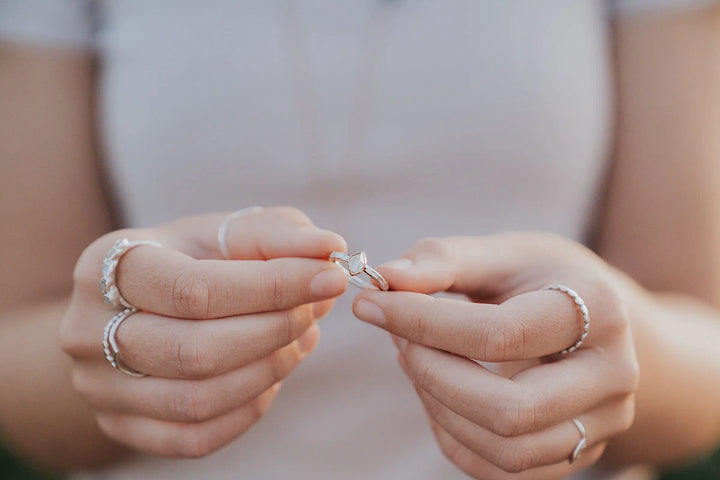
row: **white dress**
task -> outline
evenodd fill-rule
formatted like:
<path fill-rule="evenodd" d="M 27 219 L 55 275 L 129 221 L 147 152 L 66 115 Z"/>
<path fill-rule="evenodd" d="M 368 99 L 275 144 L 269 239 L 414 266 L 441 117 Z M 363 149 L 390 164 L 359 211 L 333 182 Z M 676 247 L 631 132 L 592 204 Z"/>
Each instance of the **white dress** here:
<path fill-rule="evenodd" d="M 701 3 L 696 1 L 627 1 L 612 6 L 604 0 L 510 1 L 443 0 L 352 1 L 320 0 L 170 1 L 0 0 L 0 34 L 12 40 L 94 49 L 102 60 L 99 90 L 103 158 L 127 225 L 146 226 L 193 213 L 231 210 L 250 205 L 293 205 L 305 210 L 318 225 L 344 235 L 352 251 L 365 250 L 372 265 L 391 260 L 422 237 L 532 229 L 552 231 L 583 242 L 590 227 L 602 189 L 612 131 L 612 105 L 609 22 L 617 7 L 639 14 L 645 8 Z M 385 333 L 351 316 L 352 288 L 321 324 L 323 332 L 319 348 L 290 376 L 267 415 L 246 434 L 218 452 L 199 460 L 170 460 L 141 456 L 112 468 L 86 474 L 88 478 L 227 479 L 466 479 L 438 450 L 417 397 L 395 362 L 396 351 Z"/>

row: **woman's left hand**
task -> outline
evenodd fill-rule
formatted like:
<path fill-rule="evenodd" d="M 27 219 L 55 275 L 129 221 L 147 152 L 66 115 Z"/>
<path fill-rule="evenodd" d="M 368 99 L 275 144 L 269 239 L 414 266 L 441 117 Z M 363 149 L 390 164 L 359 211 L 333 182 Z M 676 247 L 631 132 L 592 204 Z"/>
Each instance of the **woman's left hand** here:
<path fill-rule="evenodd" d="M 460 237 L 421 240 L 401 258 L 378 268 L 396 292 L 362 291 L 353 302 L 355 315 L 392 333 L 400 354 L 399 361 L 414 385 L 429 416 L 432 428 L 443 453 L 461 469 L 477 479 L 558 479 L 598 461 L 608 440 L 629 428 L 634 418 L 634 394 L 638 385 L 639 370 L 625 301 L 634 293 L 633 284 L 586 248 L 569 240 L 547 234 L 517 233 L 482 237 Z M 577 342 L 583 332 L 583 318 L 578 306 L 566 292 L 542 289 L 553 284 L 567 285 L 583 298 L 590 316 L 589 334 L 578 349 L 566 355 L 557 354 Z M 469 359 L 487 362 L 500 362 L 541 359 L 507 379 Z M 587 448 L 579 459 L 571 464 L 568 459 L 582 437 L 571 419 L 577 418 L 587 431 Z M 474 302 L 429 296 L 442 291 L 466 294 Z"/>

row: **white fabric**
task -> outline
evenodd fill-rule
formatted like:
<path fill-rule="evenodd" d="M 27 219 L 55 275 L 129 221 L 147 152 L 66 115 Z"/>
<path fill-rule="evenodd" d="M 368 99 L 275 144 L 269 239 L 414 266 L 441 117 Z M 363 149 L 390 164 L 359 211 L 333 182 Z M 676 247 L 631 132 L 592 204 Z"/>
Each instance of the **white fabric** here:
<path fill-rule="evenodd" d="M 90 0 L 0 0 L 0 37 L 7 37 L 16 41 L 46 44 L 63 47 L 86 48 L 92 44 L 93 36 L 93 19 Z"/>
<path fill-rule="evenodd" d="M 179 216 L 208 211 L 231 211 L 247 205 L 294 205 L 306 211 L 319 225 L 344 234 L 352 251 L 365 250 L 374 266 L 399 255 L 418 238 L 456 234 L 474 235 L 516 229 L 543 229 L 582 241 L 596 208 L 608 154 L 612 103 L 607 28 L 609 4 L 600 0 L 482 2 L 469 0 L 372 2 L 338 2 L 334 0 L 275 1 L 115 0 L 103 3 L 103 23 L 95 42 L 102 59 L 101 114 L 105 158 L 120 204 L 130 226 L 150 226 Z M 101 472 L 88 473 L 86 478 L 225 479 L 337 478 L 446 479 L 467 478 L 440 455 L 414 392 L 395 364 L 395 350 L 385 334 L 351 317 L 352 287 L 323 324 L 321 345 L 287 381 L 267 416 L 233 444 L 204 459 L 183 461 L 141 457 Z M 82 44 L 90 24 L 80 3 L 70 3 L 57 24 L 43 19 L 58 11 L 52 1 L 0 0 L 0 34 L 26 36 L 21 32 L 35 32 L 43 38 Z"/>
<path fill-rule="evenodd" d="M 664 11 L 668 12 L 690 8 L 696 8 L 706 6 L 717 3 L 716 0 L 617 0 L 615 7 L 616 13 L 621 14 L 638 14 L 659 11 Z"/>

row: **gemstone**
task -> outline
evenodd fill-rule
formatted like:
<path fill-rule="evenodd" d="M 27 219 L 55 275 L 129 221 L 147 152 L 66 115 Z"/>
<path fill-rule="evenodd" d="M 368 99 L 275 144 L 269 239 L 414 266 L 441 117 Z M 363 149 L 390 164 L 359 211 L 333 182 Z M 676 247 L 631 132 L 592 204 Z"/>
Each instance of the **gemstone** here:
<path fill-rule="evenodd" d="M 365 252 L 361 252 L 351 256 L 348 262 L 349 271 L 350 275 L 354 276 L 359 274 L 363 272 L 367 264 L 367 260 Z"/>
<path fill-rule="evenodd" d="M 113 271 L 113 267 L 112 265 L 104 264 L 102 268 L 102 275 L 107 278 L 109 278 Z"/>

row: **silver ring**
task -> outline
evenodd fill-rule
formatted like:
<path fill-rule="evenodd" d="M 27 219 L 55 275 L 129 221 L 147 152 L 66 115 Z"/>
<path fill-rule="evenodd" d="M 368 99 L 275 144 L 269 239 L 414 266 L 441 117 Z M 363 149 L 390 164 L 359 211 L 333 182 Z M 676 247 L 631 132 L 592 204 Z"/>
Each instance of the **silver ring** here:
<path fill-rule="evenodd" d="M 264 209 L 258 206 L 253 206 L 242 209 L 232 213 L 225 218 L 218 230 L 218 243 L 220 251 L 224 258 L 228 260 L 232 258 L 231 257 L 227 244 L 227 230 L 230 224 L 236 219 L 247 214 L 257 213 Z"/>
<path fill-rule="evenodd" d="M 588 309 L 583 299 L 579 295 L 579 294 L 572 289 L 564 285 L 558 284 L 546 286 L 543 290 L 555 290 L 563 292 L 571 298 L 575 304 L 582 317 L 583 323 L 583 331 L 578 341 L 571 346 L 559 352 L 559 354 L 566 354 L 571 353 L 578 349 L 586 338 L 588 336 L 590 324 L 590 319 Z"/>
<path fill-rule="evenodd" d="M 329 256 L 329 260 L 343 268 L 351 283 L 361 288 L 379 289 L 385 291 L 389 289 L 388 283 L 380 273 L 367 264 L 367 257 L 364 251 L 353 255 L 342 252 L 333 251 Z M 376 284 L 368 281 L 358 275 L 363 273 L 367 274 Z"/>
<path fill-rule="evenodd" d="M 133 314 L 138 310 L 134 308 L 127 308 L 112 317 L 105 326 L 102 344 L 105 357 L 111 365 L 114 368 L 125 374 L 135 377 L 144 377 L 147 375 L 131 369 L 123 364 L 118 357 L 119 353 L 119 348 L 116 339 L 116 333 L 121 323 Z"/>
<path fill-rule="evenodd" d="M 580 458 L 583 451 L 587 446 L 587 442 L 586 431 L 582 423 L 576 418 L 572 418 L 571 420 L 581 434 L 581 438 L 576 445 L 571 454 L 569 458 L 570 465 Z"/>
<path fill-rule="evenodd" d="M 161 247 L 160 243 L 148 240 L 134 241 L 130 241 L 126 238 L 119 238 L 103 259 L 102 274 L 99 286 L 104 298 L 105 302 L 113 306 L 123 306 L 127 308 L 135 308 L 121 294 L 116 283 L 116 272 L 118 264 L 122 256 L 132 249 L 139 246 L 146 245 Z"/>

